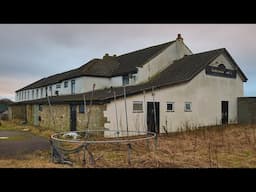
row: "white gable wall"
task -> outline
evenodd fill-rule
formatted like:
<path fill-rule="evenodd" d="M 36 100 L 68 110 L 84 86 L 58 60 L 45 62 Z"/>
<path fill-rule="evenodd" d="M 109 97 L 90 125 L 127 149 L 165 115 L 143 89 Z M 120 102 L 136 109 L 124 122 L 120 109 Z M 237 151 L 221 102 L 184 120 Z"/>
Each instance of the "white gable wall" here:
<path fill-rule="evenodd" d="M 233 71 L 234 67 L 231 63 L 230 59 L 225 56 L 225 55 L 222 54 L 216 58 L 213 62 L 211 62 L 210 66 L 213 66 L 218 67 L 219 64 L 224 64 L 227 69 L 232 69 Z"/>
<path fill-rule="evenodd" d="M 221 124 L 221 101 L 229 101 L 229 123 L 237 123 L 237 97 L 243 96 L 243 83 L 239 76 L 235 79 L 212 76 L 206 75 L 205 70 L 202 70 L 194 79 L 187 83 L 171 87 L 162 88 L 155 91 L 155 101 L 160 103 L 160 133 L 164 132 L 163 125 L 170 132 L 174 132 L 183 127 L 184 128 L 186 124 L 193 127 Z M 146 130 L 145 123 L 145 117 L 146 113 L 132 113 L 133 101 L 143 101 L 143 94 L 127 97 L 128 118 L 129 130 Z M 107 110 L 103 113 L 107 119 L 108 123 L 105 124 L 105 128 L 112 129 L 116 129 L 115 106 L 113 101 L 107 105 Z M 117 103 L 119 129 L 126 130 L 126 126 L 124 106 L 124 100 L 117 99 Z M 166 103 L 167 101 L 175 102 L 174 106 L 175 112 L 166 112 Z M 192 112 L 184 112 L 184 102 L 192 102 Z M 152 102 L 153 98 L 151 92 L 145 94 L 146 101 Z M 144 112 L 147 111 L 144 106 Z"/>
<path fill-rule="evenodd" d="M 185 55 L 190 55 L 193 53 L 182 43 L 184 42 L 176 42 L 174 43 L 173 43 L 157 56 L 144 65 L 140 68 L 138 68 L 137 78 L 137 82 L 135 83 L 141 83 L 149 80 L 156 75 L 165 69 L 170 65 L 174 62 L 173 61 L 177 59 L 177 55 L 179 59 Z"/>

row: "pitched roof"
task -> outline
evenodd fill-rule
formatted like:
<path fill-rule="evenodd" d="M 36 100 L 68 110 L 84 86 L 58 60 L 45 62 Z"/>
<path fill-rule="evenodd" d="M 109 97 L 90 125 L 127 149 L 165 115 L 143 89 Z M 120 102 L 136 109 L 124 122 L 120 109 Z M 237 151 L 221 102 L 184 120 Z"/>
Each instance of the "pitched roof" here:
<path fill-rule="evenodd" d="M 166 43 L 146 48 L 125 54 L 118 56 L 104 56 L 103 59 L 94 59 L 76 69 L 53 75 L 46 78 L 41 79 L 16 91 L 18 91 L 37 88 L 53 84 L 69 79 L 82 76 L 110 77 L 123 75 L 125 74 L 134 73 L 137 71 L 137 67 L 141 67 L 148 61 L 155 57 L 159 54 L 170 45 L 176 41 L 172 41 Z"/>
<path fill-rule="evenodd" d="M 143 84 L 131 86 L 126 86 L 126 92 L 127 96 L 140 93 L 144 91 L 150 91 L 154 86 L 154 89 L 160 88 L 165 86 L 169 86 L 176 85 L 180 83 L 184 83 L 191 80 L 199 73 L 209 64 L 222 53 L 227 53 L 228 56 L 230 56 L 226 49 L 222 48 L 223 49 L 219 49 L 205 52 L 186 56 L 179 60 L 177 60 L 165 70 L 156 76 L 148 82 Z M 123 87 L 116 87 L 111 90 L 111 88 L 99 90 L 95 90 L 93 97 L 94 102 L 105 103 L 103 102 L 108 102 L 113 99 L 113 89 L 116 93 L 116 97 L 123 97 Z M 83 96 L 85 95 L 86 100 L 90 100 L 92 93 L 88 92 L 84 94 L 69 95 L 61 96 L 54 96 L 50 99 L 52 103 L 60 103 L 79 102 L 83 101 Z M 39 100 L 20 102 L 23 103 L 47 103 L 47 99 L 39 99 Z M 247 79 L 243 73 L 238 66 L 238 71 L 246 82 Z M 233 64 L 238 65 L 236 63 Z"/>

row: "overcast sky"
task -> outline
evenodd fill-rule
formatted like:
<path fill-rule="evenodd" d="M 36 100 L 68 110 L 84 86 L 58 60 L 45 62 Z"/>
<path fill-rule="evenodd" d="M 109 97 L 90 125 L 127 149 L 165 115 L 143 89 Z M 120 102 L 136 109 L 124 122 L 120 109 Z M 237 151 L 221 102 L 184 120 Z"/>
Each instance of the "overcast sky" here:
<path fill-rule="evenodd" d="M 94 58 L 101 58 L 106 53 L 120 55 L 132 51 L 174 40 L 175 40 L 178 33 L 182 34 L 185 44 L 191 49 L 193 53 L 197 53 L 220 48 L 226 48 L 237 63 L 247 76 L 248 80 L 244 85 L 244 92 L 245 96 L 256 96 L 256 40 L 255 36 L 256 32 L 256 24 L 0 24 L 0 96 L 14 100 L 14 94 L 16 90 L 44 77 L 69 70 L 78 67 Z"/>

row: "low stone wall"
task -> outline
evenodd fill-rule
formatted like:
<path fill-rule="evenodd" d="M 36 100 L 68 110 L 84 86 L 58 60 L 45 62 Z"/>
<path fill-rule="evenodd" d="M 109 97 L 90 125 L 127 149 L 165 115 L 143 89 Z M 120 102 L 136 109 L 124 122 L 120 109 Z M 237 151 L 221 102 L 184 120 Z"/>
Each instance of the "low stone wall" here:
<path fill-rule="evenodd" d="M 26 106 L 24 105 L 11 105 L 13 106 L 9 106 L 8 109 L 9 116 L 9 120 L 13 120 L 16 119 L 26 121 Z"/>
<path fill-rule="evenodd" d="M 33 104 L 28 104 L 26 105 L 18 105 L 12 106 L 8 109 L 10 114 L 9 116 L 10 120 L 14 119 L 27 120 L 28 124 L 35 125 L 35 118 L 38 118 L 38 125 L 41 127 L 52 129 L 58 132 L 66 131 L 70 131 L 70 104 L 53 104 L 50 111 L 49 105 L 45 104 L 40 105 L 39 110 L 37 115 Z M 76 109 L 77 113 L 76 118 L 77 116 L 77 131 L 83 131 L 88 127 L 93 130 L 98 129 L 104 129 L 104 123 L 107 121 L 103 114 L 104 110 L 106 110 L 106 105 L 92 105 L 91 110 L 88 105 L 90 112 L 80 113 L 79 110 L 79 104 Z M 89 124 L 88 121 L 88 116 L 89 118 Z"/>
<path fill-rule="evenodd" d="M 91 110 L 89 105 L 87 108 L 88 110 L 89 108 L 89 113 L 88 111 L 84 113 L 79 113 L 79 106 L 77 106 L 77 129 L 80 130 L 85 130 L 87 127 L 88 124 L 89 129 L 95 130 L 104 129 L 104 124 L 106 120 L 106 119 L 103 114 L 106 109 L 106 105 L 92 105 Z M 88 122 L 88 116 L 89 118 L 89 125 Z"/>

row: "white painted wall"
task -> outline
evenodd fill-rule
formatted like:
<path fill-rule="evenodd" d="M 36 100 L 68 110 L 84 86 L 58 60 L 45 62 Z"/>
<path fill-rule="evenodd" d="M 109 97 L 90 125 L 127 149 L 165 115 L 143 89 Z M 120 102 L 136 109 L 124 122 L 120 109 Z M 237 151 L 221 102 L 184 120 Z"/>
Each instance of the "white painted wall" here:
<path fill-rule="evenodd" d="M 232 69 L 233 71 L 234 67 L 231 63 L 230 59 L 226 56 L 222 54 L 216 58 L 210 65 L 210 66 L 214 66 L 216 67 L 220 64 L 224 64 L 227 69 Z"/>
<path fill-rule="evenodd" d="M 159 89 L 155 91 L 155 101 L 160 103 L 160 133 L 164 132 L 163 126 L 165 126 L 169 132 L 174 132 L 188 124 L 190 126 L 203 126 L 220 124 L 221 120 L 221 101 L 229 101 L 229 122 L 237 123 L 237 97 L 243 96 L 243 83 L 241 79 L 237 74 L 237 79 L 219 77 L 206 75 L 205 70 L 202 70 L 194 79 L 187 83 L 171 87 Z M 145 125 L 145 113 L 133 113 L 132 109 L 133 101 L 143 101 L 143 94 L 127 97 L 128 120 L 129 124 L 129 130 L 146 130 Z M 107 104 L 107 108 L 104 115 L 109 123 L 105 123 L 105 128 L 112 129 L 116 129 L 115 106 L 113 101 L 109 104 Z M 126 130 L 125 123 L 124 101 L 120 99 L 117 100 L 118 120 L 118 125 L 119 129 Z M 168 101 L 175 102 L 175 112 L 166 112 L 166 104 Z M 192 102 L 192 112 L 184 112 L 184 101 Z M 151 92 L 145 94 L 146 101 L 152 102 L 153 98 Z M 145 105 L 144 107 L 144 112 L 146 111 Z M 106 133 L 106 136 L 111 136 Z"/>
<path fill-rule="evenodd" d="M 139 68 L 138 67 L 137 80 L 136 84 L 145 82 L 149 80 L 156 75 L 165 69 L 170 65 L 172 64 L 174 60 L 181 58 L 186 54 L 187 55 L 191 55 L 192 53 L 185 45 L 183 42 L 184 41 L 175 41 L 177 42 L 173 43 L 161 53 L 157 56 L 148 62 L 147 64 L 143 65 L 143 67 Z"/>
<path fill-rule="evenodd" d="M 110 80 L 110 82 L 111 86 L 115 87 L 122 86 L 122 76 L 118 76 L 116 77 L 112 77 Z"/>

